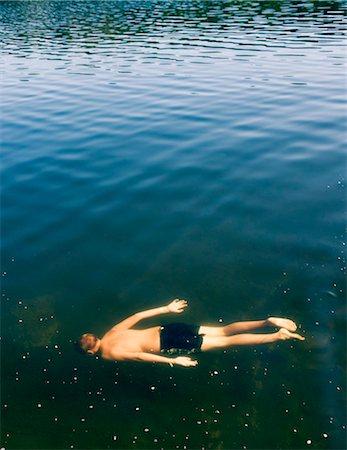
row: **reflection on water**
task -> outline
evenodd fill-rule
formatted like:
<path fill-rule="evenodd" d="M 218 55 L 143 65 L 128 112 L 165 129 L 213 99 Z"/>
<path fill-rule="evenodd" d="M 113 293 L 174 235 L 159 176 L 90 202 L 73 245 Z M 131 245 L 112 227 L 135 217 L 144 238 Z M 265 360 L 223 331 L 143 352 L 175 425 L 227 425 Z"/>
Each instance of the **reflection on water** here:
<path fill-rule="evenodd" d="M 87 1 L 72 2 L 60 1 L 59 9 L 55 2 L 18 2 L 14 6 L 9 2 L 3 2 L 6 31 L 10 32 L 12 24 L 16 24 L 15 37 L 19 41 L 22 53 L 26 43 L 41 45 L 46 48 L 54 43 L 45 41 L 48 30 L 50 37 L 62 43 L 96 43 L 99 35 L 104 43 L 109 39 L 116 39 L 123 35 L 138 36 L 144 40 L 158 29 L 167 33 L 180 32 L 182 38 L 188 41 L 187 30 L 197 30 L 199 34 L 209 30 L 217 29 L 221 31 L 234 30 L 243 30 L 252 36 L 256 28 L 263 29 L 264 35 L 254 37 L 260 40 L 269 38 L 278 32 L 280 36 L 300 34 L 306 41 L 315 43 L 325 37 L 332 39 L 343 36 L 343 29 L 336 29 L 336 25 L 343 25 L 343 2 L 335 1 L 296 1 L 288 2 L 266 1 L 261 2 L 251 1 L 240 2 L 236 1 L 210 1 L 202 2 L 198 0 L 162 2 L 135 1 L 98 1 L 97 5 Z M 274 27 L 269 33 L 266 26 Z M 313 31 L 317 33 L 316 40 Z M 243 44 L 235 39 L 237 44 Z"/>
<path fill-rule="evenodd" d="M 37 58 L 42 51 L 45 60 L 62 60 L 67 66 L 73 59 L 73 69 L 83 64 L 83 60 L 89 61 L 83 72 L 94 76 L 96 70 L 104 68 L 109 56 L 122 55 L 123 63 L 166 63 L 175 62 L 175 67 L 195 57 L 197 63 L 215 63 L 219 57 L 228 58 L 227 50 L 239 51 L 235 59 L 246 59 L 261 57 L 266 52 L 277 50 L 276 56 L 283 56 L 293 49 L 293 57 L 305 54 L 312 48 L 330 43 L 342 45 L 344 16 L 341 2 L 321 2 L 235 1 L 185 1 L 151 2 L 135 1 L 100 1 L 96 2 L 80 1 L 60 1 L 58 9 L 56 2 L 3 2 L 6 53 L 24 57 Z M 64 66 L 55 68 L 61 70 Z"/>
<path fill-rule="evenodd" d="M 2 116 L 2 330 L 2 447 L 16 449 L 97 448 L 304 449 L 343 449 L 345 442 L 345 355 L 346 333 L 345 296 L 345 105 L 344 2 L 327 1 L 70 1 L 2 1 L 0 7 L 3 19 Z M 198 368 L 189 369 L 130 363 L 113 363 L 83 358 L 72 351 L 72 341 L 84 331 L 101 334 L 117 321 L 135 311 L 159 305 L 177 296 L 189 299 L 190 307 L 182 320 L 213 325 L 274 315 L 293 317 L 307 340 L 200 355 Z"/>

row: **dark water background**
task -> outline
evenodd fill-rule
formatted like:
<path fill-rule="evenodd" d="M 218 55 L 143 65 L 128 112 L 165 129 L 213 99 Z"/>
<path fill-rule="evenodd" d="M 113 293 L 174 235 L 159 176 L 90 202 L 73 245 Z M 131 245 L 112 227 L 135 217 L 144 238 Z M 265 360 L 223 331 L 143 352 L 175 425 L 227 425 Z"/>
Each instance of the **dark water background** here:
<path fill-rule="evenodd" d="M 346 330 L 345 307 L 345 70 L 344 1 L 208 1 L 197 0 L 123 1 L 2 1 L 2 144 L 2 284 L 1 313 L 2 317 L 1 444 L 5 449 L 104 449 L 345 449 L 345 360 Z M 132 312 L 161 305 L 178 296 L 190 300 L 190 309 L 181 320 L 214 325 L 236 320 L 259 319 L 272 314 L 296 319 L 306 340 L 199 355 L 199 367 L 191 369 L 136 363 L 114 363 L 84 358 L 74 353 L 71 343 L 82 331 L 101 333 Z"/>

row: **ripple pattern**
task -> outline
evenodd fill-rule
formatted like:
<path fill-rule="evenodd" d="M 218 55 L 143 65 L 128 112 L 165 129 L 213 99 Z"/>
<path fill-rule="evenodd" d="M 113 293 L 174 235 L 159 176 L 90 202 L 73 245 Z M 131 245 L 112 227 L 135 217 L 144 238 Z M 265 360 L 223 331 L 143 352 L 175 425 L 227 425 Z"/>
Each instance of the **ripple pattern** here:
<path fill-rule="evenodd" d="M 50 1 L 1 1 L 3 45 L 1 49 L 2 137 L 2 339 L 7 356 L 4 368 L 2 445 L 8 448 L 205 448 L 210 449 L 343 448 L 345 440 L 345 252 L 345 98 L 345 3 L 340 1 L 216 1 L 188 0 Z M 71 349 L 71 340 L 88 328 L 99 333 L 124 316 L 177 296 L 188 297 L 192 306 L 186 320 L 218 323 L 277 315 L 295 317 L 306 336 L 305 346 L 238 350 L 202 358 L 196 372 L 169 372 L 161 367 L 109 365 L 77 359 Z M 269 409 L 269 398 L 275 399 L 277 409 Z M 19 425 L 23 409 L 29 413 Z M 42 424 L 41 434 L 31 432 Z"/>

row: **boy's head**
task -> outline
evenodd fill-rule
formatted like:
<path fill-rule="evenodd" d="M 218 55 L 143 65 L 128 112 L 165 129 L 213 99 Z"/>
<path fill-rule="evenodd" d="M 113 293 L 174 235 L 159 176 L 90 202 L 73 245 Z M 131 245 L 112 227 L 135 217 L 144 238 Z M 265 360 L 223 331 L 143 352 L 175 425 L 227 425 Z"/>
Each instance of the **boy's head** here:
<path fill-rule="evenodd" d="M 84 333 L 75 343 L 75 347 L 78 352 L 84 354 L 94 354 L 95 352 L 94 348 L 96 347 L 98 340 L 98 339 L 94 334 L 90 333 Z"/>

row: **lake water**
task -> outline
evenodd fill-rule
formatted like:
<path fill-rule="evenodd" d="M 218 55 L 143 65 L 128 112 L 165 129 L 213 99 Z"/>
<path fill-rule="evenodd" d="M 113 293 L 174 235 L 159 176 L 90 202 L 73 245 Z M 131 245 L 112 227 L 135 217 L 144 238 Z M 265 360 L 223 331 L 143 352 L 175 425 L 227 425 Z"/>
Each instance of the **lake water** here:
<path fill-rule="evenodd" d="M 2 344 L 1 445 L 7 449 L 344 449 L 346 441 L 346 399 L 345 230 L 346 57 L 343 24 L 347 5 L 336 1 L 277 1 L 126 0 L 122 1 L 2 1 L 2 149 L 2 255 L 1 340 Z M 306 340 L 202 354 L 196 368 L 171 367 L 135 362 L 107 362 L 77 355 L 71 346 L 74 339 L 87 330 L 101 335 L 113 324 L 136 311 L 161 305 L 176 297 L 189 299 L 189 309 L 179 320 L 214 325 L 275 315 L 294 318 Z M 157 317 L 146 324 L 162 323 Z"/>

